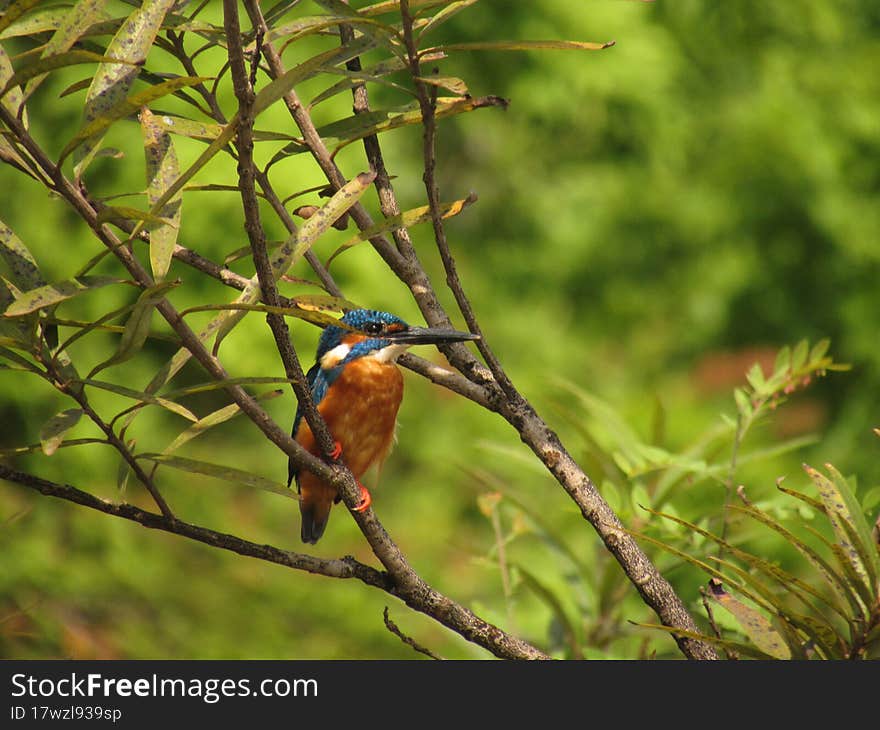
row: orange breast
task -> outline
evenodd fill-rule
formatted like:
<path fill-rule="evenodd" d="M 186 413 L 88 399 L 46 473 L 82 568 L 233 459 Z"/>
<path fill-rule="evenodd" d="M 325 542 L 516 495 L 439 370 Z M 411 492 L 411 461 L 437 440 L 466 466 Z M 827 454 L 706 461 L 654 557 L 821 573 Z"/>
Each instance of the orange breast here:
<path fill-rule="evenodd" d="M 347 365 L 335 381 L 318 407 L 334 438 L 342 447 L 342 458 L 357 479 L 373 465 L 386 457 L 393 443 L 397 415 L 403 393 L 403 377 L 396 365 L 366 357 L 358 359 Z M 314 438 L 307 424 L 303 422 L 297 432 L 296 440 L 313 453 L 317 453 Z"/>

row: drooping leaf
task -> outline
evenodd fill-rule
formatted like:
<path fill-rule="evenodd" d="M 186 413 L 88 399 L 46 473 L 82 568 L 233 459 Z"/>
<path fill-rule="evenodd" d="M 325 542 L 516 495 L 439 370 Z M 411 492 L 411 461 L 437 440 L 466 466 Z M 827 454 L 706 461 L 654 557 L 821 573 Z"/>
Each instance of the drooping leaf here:
<path fill-rule="evenodd" d="M 138 66 L 144 63 L 166 14 L 174 4 L 175 0 L 156 0 L 147 2 L 130 14 L 109 43 L 106 55 L 129 62 L 125 64 L 110 62 L 101 64 L 88 90 L 84 112 L 85 128 L 90 128 L 95 121 L 109 117 L 114 109 L 123 104 L 134 81 L 138 75 Z M 90 161 L 103 136 L 107 124 L 98 127 L 76 142 L 74 162 L 75 177 L 79 179 Z M 71 152 L 72 148 L 62 153 L 61 159 Z M 148 102 L 142 102 L 138 107 Z"/>
<path fill-rule="evenodd" d="M 235 468 L 167 454 L 147 453 L 137 455 L 137 459 L 142 459 L 191 473 L 199 474 L 212 477 L 230 482 L 264 490 L 292 499 L 297 500 L 298 496 L 295 491 L 278 482 L 264 478 L 252 472 Z"/>
<path fill-rule="evenodd" d="M 85 166 L 96 154 L 96 147 L 108 127 L 118 120 L 135 114 L 143 107 L 147 106 L 158 99 L 173 93 L 180 89 L 200 83 L 207 77 L 178 77 L 152 86 L 147 89 L 120 100 L 106 110 L 100 115 L 90 119 L 86 123 L 65 146 L 59 157 L 59 164 L 64 161 L 71 152 L 78 152 L 75 156 L 80 160 L 77 167 L 81 174 Z M 89 148 L 84 152 L 80 152 L 84 147 Z"/>
<path fill-rule="evenodd" d="M 829 479 L 812 467 L 804 464 L 804 469 L 817 487 L 828 517 L 834 530 L 838 545 L 848 555 L 854 569 L 862 577 L 873 593 L 877 593 L 877 578 L 880 560 L 874 547 L 869 528 L 860 508 L 843 476 L 831 464 L 825 464 L 834 479 Z"/>
<path fill-rule="evenodd" d="M 166 295 L 168 291 L 178 285 L 179 281 L 159 283 L 143 291 L 139 297 L 127 321 L 116 353 L 104 362 L 94 367 L 87 377 L 92 379 L 96 373 L 112 365 L 126 361 L 136 354 L 143 346 L 148 336 L 154 308 Z"/>
<path fill-rule="evenodd" d="M 364 229 L 337 248 L 326 261 L 325 266 L 329 266 L 332 261 L 342 252 L 362 242 L 379 235 L 401 228 L 407 228 L 431 220 L 430 206 L 422 206 L 385 219 L 379 223 Z M 476 195 L 471 195 L 466 198 L 447 203 L 440 203 L 439 208 L 441 218 L 446 219 L 457 215 L 476 200 Z"/>
<path fill-rule="evenodd" d="M 0 34 L 8 28 L 17 20 L 28 12 L 32 8 L 40 2 L 40 0 L 16 0 L 8 6 L 0 17 Z"/>
<path fill-rule="evenodd" d="M 6 82 L 0 93 L 0 97 L 5 96 L 11 89 L 20 86 L 38 77 L 44 76 L 51 71 L 69 66 L 90 63 L 126 63 L 110 57 L 84 50 L 74 50 L 60 53 L 50 56 L 42 57 L 20 67 Z"/>
<path fill-rule="evenodd" d="M 179 176 L 179 167 L 177 157 L 170 135 L 157 124 L 154 115 L 145 107 L 139 115 L 144 142 L 147 180 L 147 198 L 152 207 L 174 183 Z M 158 215 L 171 222 L 148 226 L 150 233 L 150 258 L 153 276 L 156 281 L 162 281 L 168 272 L 178 235 L 180 224 L 182 196 L 178 193 L 165 203 L 158 212 Z"/>
<path fill-rule="evenodd" d="M 780 634 L 763 614 L 741 602 L 726 591 L 719 580 L 709 580 L 709 595 L 720 605 L 734 616 L 746 635 L 760 650 L 777 659 L 791 659 L 791 651 Z"/>
<path fill-rule="evenodd" d="M 0 99 L 0 103 L 7 111 L 16 116 L 23 102 L 23 96 L 20 89 L 13 87 L 10 92 Z M 14 75 L 14 69 L 7 53 L 4 47 L 0 44 L 0 84 L 5 86 Z"/>
<path fill-rule="evenodd" d="M 419 30 L 419 39 L 422 39 L 427 34 L 449 20 L 458 13 L 474 4 L 478 0 L 457 0 L 459 1 L 449 3 L 430 18 Z"/>
<path fill-rule="evenodd" d="M 82 294 L 108 285 L 124 283 L 125 280 L 106 276 L 83 276 L 53 284 L 49 284 L 21 293 L 20 297 L 4 311 L 4 316 L 9 317 L 25 315 Z"/>
<path fill-rule="evenodd" d="M 177 436 L 163 451 L 163 455 L 169 454 L 216 425 L 227 422 L 241 413 L 240 407 L 234 402 L 201 418 Z M 267 393 L 256 396 L 256 400 L 266 400 L 282 395 L 283 390 L 274 390 Z"/>
<path fill-rule="evenodd" d="M 13 282 L 20 290 L 25 291 L 39 287 L 45 283 L 35 259 L 27 247 L 12 230 L 4 222 L 0 220 L 0 255 L 6 263 L 9 268 Z"/>
<path fill-rule="evenodd" d="M 552 40 L 516 40 L 512 41 L 482 41 L 444 44 L 439 46 L 424 49 L 420 51 L 420 55 L 427 53 L 439 51 L 447 52 L 452 51 L 519 51 L 542 50 L 585 50 L 590 51 L 603 50 L 614 46 L 616 42 L 612 41 L 601 43 L 574 41 Z"/>
<path fill-rule="evenodd" d="M 76 42 L 94 22 L 105 17 L 103 10 L 106 0 L 79 0 L 72 9 L 65 10 L 58 20 L 55 31 L 43 50 L 41 58 L 47 58 L 56 56 L 70 50 Z M 46 76 L 40 75 L 30 81 L 25 88 L 25 96 L 30 96 Z"/>
<path fill-rule="evenodd" d="M 80 384 L 98 388 L 125 397 L 133 399 L 145 404 L 156 405 L 166 409 L 195 423 L 199 419 L 187 408 L 171 400 L 116 384 L 87 378 L 80 380 Z"/>
<path fill-rule="evenodd" d="M 48 456 L 52 456 L 64 440 L 64 435 L 77 424 L 83 414 L 82 408 L 74 408 L 60 412 L 48 420 L 42 427 L 40 431 L 40 437 L 43 453 Z"/>

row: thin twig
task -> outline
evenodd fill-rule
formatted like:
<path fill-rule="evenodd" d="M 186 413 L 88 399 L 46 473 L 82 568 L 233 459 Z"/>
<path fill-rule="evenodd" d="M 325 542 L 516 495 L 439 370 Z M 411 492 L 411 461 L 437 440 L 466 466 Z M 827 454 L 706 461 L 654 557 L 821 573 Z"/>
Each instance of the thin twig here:
<path fill-rule="evenodd" d="M 419 644 L 412 638 L 403 634 L 394 621 L 390 619 L 388 605 L 383 610 L 383 620 L 387 629 L 416 651 L 436 660 L 442 660 L 442 657 L 437 655 L 429 649 Z"/>

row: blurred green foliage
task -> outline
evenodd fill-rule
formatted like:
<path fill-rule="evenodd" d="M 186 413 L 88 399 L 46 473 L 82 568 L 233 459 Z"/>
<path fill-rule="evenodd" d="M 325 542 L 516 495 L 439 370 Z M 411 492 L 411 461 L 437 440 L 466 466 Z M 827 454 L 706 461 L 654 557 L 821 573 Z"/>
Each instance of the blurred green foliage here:
<path fill-rule="evenodd" d="M 452 52 L 440 73 L 462 77 L 473 94 L 498 94 L 512 100 L 508 111 L 485 110 L 441 122 L 437 170 L 444 201 L 476 192 L 480 200 L 447 226 L 460 273 L 492 346 L 521 390 L 558 432 L 630 528 L 676 532 L 694 553 L 713 548 L 673 523 L 658 527 L 648 511 L 666 480 L 662 509 L 719 530 L 726 491 L 721 478 L 676 472 L 696 450 L 707 467 L 729 464 L 734 431 L 718 414 L 737 417 L 732 392 L 756 360 L 769 372 L 777 349 L 802 339 L 831 338 L 834 359 L 853 364 L 851 371 L 814 382 L 752 426 L 734 480 L 776 518 L 810 522 L 814 516 L 778 496 L 776 478 L 808 492 L 799 462 L 833 462 L 851 478 L 864 508 L 876 515 L 880 477 L 873 427 L 880 376 L 876 323 L 878 309 L 880 146 L 880 9 L 872 0 L 816 1 L 796 6 L 741 0 L 503 2 L 482 0 L 438 28 L 430 42 L 529 39 L 617 40 L 605 52 Z M 300 574 L 149 531 L 4 484 L 0 492 L 0 657 L 269 658 L 415 657 L 382 623 L 387 596 L 361 585 Z M 376 512 L 425 580 L 487 618 L 562 657 L 618 658 L 679 656 L 669 637 L 631 624 L 654 619 L 570 501 L 500 419 L 409 374 L 397 445 L 373 493 Z M 298 519 L 293 501 L 193 475 L 163 469 L 159 486 L 184 519 L 298 551 Z M 49 281 L 70 277 L 99 246 L 76 217 L 35 183 L 4 164 L 0 169 L 0 216 L 33 251 Z M 216 261 L 246 244 L 237 194 L 191 192 L 184 200 L 180 242 Z M 42 424 L 69 404 L 44 384 L 3 370 L 0 375 L 0 449 L 37 441 Z M 241 417 L 188 444 L 182 455 L 226 464 L 282 481 L 287 460 Z M 331 269 L 349 299 L 419 321 L 414 303 L 368 246 L 356 246 L 335 259 Z M 15 466 L 114 499 L 118 457 L 101 445 L 14 459 Z M 59 92 L 91 72 L 80 68 L 49 77 L 30 104 L 32 133 L 56 156 L 80 125 L 83 91 L 59 99 Z M 126 156 L 96 159 L 86 178 L 96 195 L 143 191 L 143 153 L 136 122 L 113 126 L 104 143 Z M 253 314 L 224 341 L 221 356 L 235 375 L 282 375 L 282 369 L 262 316 Z M 381 138 L 403 210 L 423 205 L 420 130 L 410 127 Z M 390 615 L 402 630 L 446 657 L 484 657 L 485 653 L 393 601 Z M 731 520 L 727 538 L 812 580 L 793 547 L 745 520 Z M 187 424 L 175 415 L 148 407 L 133 432 L 139 451 L 161 451 Z M 178 308 L 232 299 L 231 291 L 175 262 L 170 273 L 185 282 L 170 297 Z M 142 388 L 173 352 L 173 345 L 152 338 L 139 357 L 102 374 Z M 315 553 L 372 560 L 358 530 L 339 508 Z M 134 289 L 110 287 L 72 301 L 64 316 L 88 319 L 135 300 Z M 705 574 L 658 551 L 659 565 L 696 615 Z M 271 179 L 284 193 L 322 184 L 320 172 L 301 155 L 274 166 Z M 71 354 L 91 367 L 113 355 L 119 336 L 101 333 L 77 342 Z M 621 443 L 634 443 L 678 457 L 642 472 L 620 464 Z M 427 226 L 412 229 L 424 265 L 437 283 L 444 279 Z M 194 182 L 235 184 L 235 163 L 217 157 Z M 314 107 L 318 126 L 349 115 L 351 98 L 344 95 Z M 303 361 L 308 361 L 319 331 L 294 320 L 292 330 Z M 293 397 L 287 392 L 265 404 L 281 425 L 293 418 Z M 349 178 L 367 166 L 357 144 L 337 156 Z M 200 415 L 227 404 L 215 391 L 185 400 Z M 278 108 L 261 117 L 257 128 L 290 132 L 290 119 Z M 402 103 L 399 92 L 378 85 L 369 89 L 374 108 Z M 353 233 L 330 232 L 316 249 L 324 260 Z M 205 146 L 175 137 L 180 159 L 192 162 Z M 308 100 L 338 79 L 321 77 L 297 89 Z M 225 60 L 216 49 L 201 56 L 204 73 L 213 73 Z M 295 44 L 297 55 L 329 48 L 333 38 Z M 284 143 L 260 143 L 256 158 L 264 164 Z M 177 385 L 205 381 L 196 367 L 186 366 Z M 151 506 L 133 480 L 124 498 Z M 284 238 L 280 224 L 266 216 L 268 238 Z M 164 99 L 160 110 L 183 113 L 185 104 Z M 95 436 L 95 429 L 82 422 L 70 436 Z M 117 404 L 115 395 L 94 393 L 96 405 Z M 228 88 L 221 100 L 229 115 L 234 101 Z M 251 276 L 246 259 L 231 267 Z M 315 193 L 295 202 L 321 204 Z M 99 273 L 118 273 L 108 261 Z"/>

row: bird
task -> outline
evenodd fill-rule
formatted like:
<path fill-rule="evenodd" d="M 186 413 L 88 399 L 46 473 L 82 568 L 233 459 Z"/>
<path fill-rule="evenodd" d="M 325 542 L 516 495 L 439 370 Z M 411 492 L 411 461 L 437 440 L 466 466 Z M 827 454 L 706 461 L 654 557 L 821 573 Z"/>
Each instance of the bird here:
<path fill-rule="evenodd" d="M 327 325 L 319 339 L 315 362 L 306 375 L 311 397 L 334 439 L 333 459 L 342 459 L 357 480 L 361 491 L 361 502 L 355 509 L 361 512 L 371 505 L 371 494 L 360 482 L 362 475 L 372 466 L 382 464 L 393 446 L 398 411 L 403 397 L 403 376 L 396 362 L 399 356 L 413 345 L 451 343 L 479 339 L 478 335 L 445 328 L 428 328 L 408 325 L 403 319 L 387 312 L 368 309 L 355 309 L 347 312 L 338 320 L 341 326 Z M 336 488 L 306 470 L 300 470 L 291 458 L 288 464 L 288 488 L 295 480 L 300 497 L 301 541 L 315 545 L 324 533 L 333 504 L 341 501 Z M 299 405 L 293 423 L 292 436 L 305 450 L 320 458 L 322 453 Z"/>

